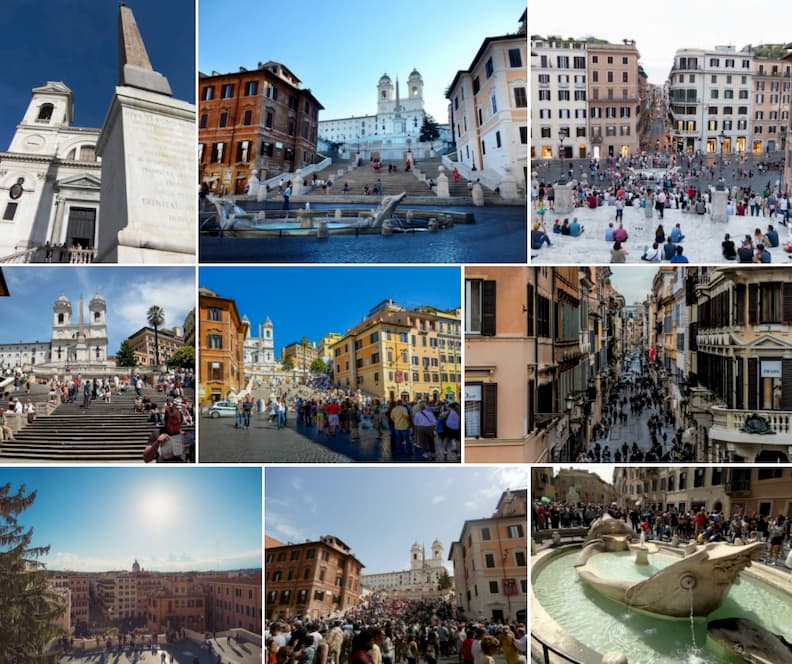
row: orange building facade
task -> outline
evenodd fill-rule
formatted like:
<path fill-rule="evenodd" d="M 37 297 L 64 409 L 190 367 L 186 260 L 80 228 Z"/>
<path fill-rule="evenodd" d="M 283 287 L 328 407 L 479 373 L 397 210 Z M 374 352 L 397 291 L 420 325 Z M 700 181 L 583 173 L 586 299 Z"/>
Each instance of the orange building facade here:
<path fill-rule="evenodd" d="M 234 300 L 221 297 L 207 289 L 199 289 L 199 344 L 200 352 L 199 399 L 211 403 L 228 398 L 229 394 L 238 392 L 245 387 L 244 358 L 244 342 L 249 323 L 240 317 Z"/>
<path fill-rule="evenodd" d="M 203 579 L 208 592 L 207 598 L 211 623 L 210 627 L 216 631 L 224 631 L 236 628 L 242 628 L 256 634 L 261 634 L 263 621 L 262 604 L 262 577 L 260 573 L 247 576 L 211 576 Z"/>
<path fill-rule="evenodd" d="M 285 65 L 270 61 L 250 71 L 240 66 L 240 72 L 207 75 L 199 72 L 199 180 L 209 182 L 214 192 L 228 194 L 242 194 L 252 172 L 262 181 L 282 173 L 288 173 L 319 161 L 316 149 L 319 111 L 324 109 L 308 88 L 301 88 L 301 82 Z"/>
<path fill-rule="evenodd" d="M 348 546 L 335 536 L 327 535 L 320 537 L 319 541 L 270 547 L 266 549 L 265 579 L 266 589 L 266 612 L 269 619 L 298 616 L 308 616 L 315 618 L 328 615 L 336 611 L 344 611 L 359 605 L 361 597 L 361 571 L 364 566 L 354 555 Z"/>

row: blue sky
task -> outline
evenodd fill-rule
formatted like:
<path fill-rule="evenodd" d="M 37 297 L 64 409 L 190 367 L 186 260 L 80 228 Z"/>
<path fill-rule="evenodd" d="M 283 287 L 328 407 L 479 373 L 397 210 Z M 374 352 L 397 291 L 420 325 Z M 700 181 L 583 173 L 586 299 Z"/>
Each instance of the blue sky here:
<path fill-rule="evenodd" d="M 376 83 L 385 71 L 395 82 L 397 74 L 402 87 L 413 68 L 417 68 L 424 80 L 425 109 L 440 123 L 447 123 L 447 103 L 443 94 L 458 70 L 468 68 L 485 37 L 517 32 L 519 18 L 527 6 L 524 0 L 500 0 L 484 4 L 474 0 L 438 1 L 401 0 L 397 3 L 381 5 L 371 3 L 311 1 L 298 4 L 259 0 L 233 3 L 233 10 L 221 0 L 201 0 L 199 11 L 199 70 L 205 73 L 238 71 L 238 67 L 255 68 L 258 62 L 277 61 L 289 67 L 326 109 L 320 113 L 320 120 L 376 113 Z"/>
<path fill-rule="evenodd" d="M 48 341 L 52 338 L 53 303 L 63 293 L 70 299 L 72 306 L 72 320 L 78 323 L 80 294 L 84 295 L 86 317 L 88 303 L 97 291 L 106 300 L 110 354 L 115 354 L 123 340 L 140 328 L 147 325 L 146 312 L 151 305 L 161 306 L 165 313 L 164 327 L 183 326 L 185 316 L 195 305 L 195 269 L 191 267 L 161 267 L 71 266 L 57 267 L 31 266 L 5 266 L 3 271 L 11 296 L 0 298 L 0 343 Z"/>
<path fill-rule="evenodd" d="M 165 466 L 148 468 L 0 468 L 0 485 L 11 484 L 13 494 L 21 484 L 38 492 L 35 503 L 19 517 L 20 524 L 34 529 L 33 546 L 51 546 L 48 557 L 41 559 L 49 569 L 83 571 L 129 570 L 136 558 L 142 567 L 153 571 L 218 570 L 261 567 L 262 534 L 261 527 L 261 468 L 178 468 Z"/>
<path fill-rule="evenodd" d="M 101 127 L 118 81 L 117 28 L 119 3 L 111 0 L 54 0 L 38 5 L 27 0 L 3 0 L 0 9 L 5 30 L 0 45 L 0 62 L 5 63 L 0 79 L 0 151 L 7 150 L 16 127 L 29 103 L 31 89 L 42 85 L 47 81 L 62 81 L 72 90 L 75 114 L 74 126 Z M 174 97 L 192 102 L 195 98 L 195 14 L 193 0 L 126 0 L 126 4 L 132 9 L 153 67 L 168 78 Z"/>
<path fill-rule="evenodd" d="M 441 309 L 460 307 L 460 271 L 454 267 L 433 267 L 323 266 L 319 267 L 202 267 L 199 271 L 199 286 L 208 288 L 221 296 L 235 299 L 240 316 L 247 315 L 251 322 L 252 335 L 257 334 L 259 324 L 269 315 L 274 325 L 275 350 L 278 357 L 282 347 L 305 336 L 317 343 L 328 332 L 344 333 L 359 322 L 376 305 L 386 298 L 393 298 L 398 305 L 410 308 L 422 305 L 431 305 Z"/>
<path fill-rule="evenodd" d="M 385 468 L 364 467 L 348 468 L 325 466 L 318 468 L 269 467 L 265 469 L 265 534 L 281 541 L 298 542 L 328 534 L 337 536 L 348 545 L 365 566 L 364 573 L 379 573 L 408 569 L 410 549 L 413 543 L 424 544 L 428 553 L 435 538 L 443 544 L 446 560 L 452 543 L 459 537 L 465 519 L 490 518 L 503 491 L 528 488 L 528 467 L 513 466 L 509 467 Z"/>

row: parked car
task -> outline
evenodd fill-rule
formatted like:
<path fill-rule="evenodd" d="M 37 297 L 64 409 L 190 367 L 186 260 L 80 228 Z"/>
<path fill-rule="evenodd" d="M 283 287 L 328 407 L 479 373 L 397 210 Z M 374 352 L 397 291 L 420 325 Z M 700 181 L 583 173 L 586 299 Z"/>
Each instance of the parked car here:
<path fill-rule="evenodd" d="M 208 410 L 209 417 L 213 418 L 234 416 L 236 411 L 236 404 L 230 401 L 217 401 Z"/>

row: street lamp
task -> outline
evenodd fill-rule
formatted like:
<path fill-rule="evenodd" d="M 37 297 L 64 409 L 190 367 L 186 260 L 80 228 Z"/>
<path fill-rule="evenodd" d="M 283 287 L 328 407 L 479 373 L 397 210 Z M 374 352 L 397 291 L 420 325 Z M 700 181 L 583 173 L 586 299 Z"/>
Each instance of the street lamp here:
<path fill-rule="evenodd" d="M 560 152 L 559 153 L 562 164 L 565 155 L 564 152 L 564 141 L 568 136 L 568 131 L 565 129 L 559 129 Z"/>
<path fill-rule="evenodd" d="M 720 144 L 720 158 L 719 181 L 716 186 L 716 190 L 721 191 L 725 190 L 725 186 L 723 172 L 723 154 L 725 141 L 727 137 L 723 129 L 722 129 L 718 136 Z"/>

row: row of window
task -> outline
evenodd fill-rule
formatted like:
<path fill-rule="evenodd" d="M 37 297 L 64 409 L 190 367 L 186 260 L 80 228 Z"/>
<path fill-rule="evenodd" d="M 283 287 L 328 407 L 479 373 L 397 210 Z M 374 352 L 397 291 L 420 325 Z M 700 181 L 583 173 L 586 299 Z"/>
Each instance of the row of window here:
<path fill-rule="evenodd" d="M 560 69 L 570 69 L 570 61 L 572 64 L 572 69 L 586 69 L 586 56 L 578 56 L 558 55 L 556 58 L 556 67 Z M 552 60 L 551 56 L 540 55 L 540 67 L 545 68 L 550 67 Z M 629 65 L 629 56 L 621 56 L 621 65 Z M 607 64 L 615 64 L 614 56 L 607 56 L 606 59 Z M 599 64 L 599 55 L 592 55 L 592 64 Z"/>
<path fill-rule="evenodd" d="M 677 61 L 677 69 L 688 70 L 695 70 L 699 69 L 699 59 L 696 57 L 680 57 Z M 736 68 L 736 58 L 724 58 L 722 67 L 732 69 Z M 714 57 L 709 60 L 709 67 L 721 67 L 721 58 Z M 741 61 L 741 69 L 751 69 L 751 60 L 744 57 Z"/>
<path fill-rule="evenodd" d="M 616 107 L 609 106 L 605 107 L 591 107 L 591 119 L 600 119 L 604 117 L 609 119 L 622 118 L 628 118 L 632 117 L 632 110 L 630 106 L 622 106 Z M 588 110 L 584 108 L 574 109 L 574 119 L 586 119 Z M 558 115 L 559 119 L 571 119 L 571 109 L 566 108 L 564 109 L 558 109 Z M 551 109 L 539 109 L 539 119 L 551 119 Z"/>

